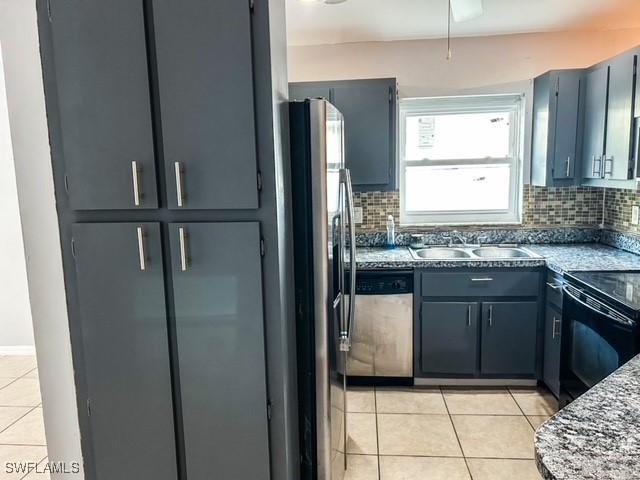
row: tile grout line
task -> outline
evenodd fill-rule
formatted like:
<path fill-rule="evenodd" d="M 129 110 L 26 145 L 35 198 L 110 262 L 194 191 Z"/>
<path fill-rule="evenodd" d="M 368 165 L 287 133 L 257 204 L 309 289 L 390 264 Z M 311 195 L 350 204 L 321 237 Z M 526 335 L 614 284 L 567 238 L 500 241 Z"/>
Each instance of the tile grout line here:
<path fill-rule="evenodd" d="M 532 429 L 535 434 L 535 429 L 531 423 L 529 419 L 513 394 L 510 388 L 508 388 L 509 395 L 510 395 L 518 407 L 527 422 Z"/>
<path fill-rule="evenodd" d="M 48 455 L 47 453 L 47 455 L 37 462 L 37 466 L 38 466 L 47 459 Z M 21 479 L 19 480 L 23 480 L 29 476 L 29 475 L 34 472 L 30 472 L 25 475 L 26 476 L 21 477 Z"/>
<path fill-rule="evenodd" d="M 473 480 L 473 478 L 466 456 L 464 451 L 454 422 L 451 414 L 443 391 L 442 392 L 442 387 L 438 387 L 438 392 L 439 390 L 441 396 L 450 421 L 458 444 L 470 479 Z"/>
<path fill-rule="evenodd" d="M 381 472 L 380 451 L 379 427 L 378 421 L 377 398 L 377 389 L 374 384 L 373 390 L 374 400 L 374 406 L 376 429 L 376 449 L 377 453 L 376 458 L 378 474 L 378 480 L 382 480 Z"/>
<path fill-rule="evenodd" d="M 19 406 L 13 407 L 15 406 L 7 406 L 4 408 L 29 408 L 29 410 L 22 415 L 3 429 L 0 430 L 0 434 L 4 433 L 7 430 L 39 407 L 37 406 L 34 407 L 30 406 L 22 406 L 24 407 Z M 10 444 L 4 444 L 0 442 L 0 445 L 12 445 Z"/>

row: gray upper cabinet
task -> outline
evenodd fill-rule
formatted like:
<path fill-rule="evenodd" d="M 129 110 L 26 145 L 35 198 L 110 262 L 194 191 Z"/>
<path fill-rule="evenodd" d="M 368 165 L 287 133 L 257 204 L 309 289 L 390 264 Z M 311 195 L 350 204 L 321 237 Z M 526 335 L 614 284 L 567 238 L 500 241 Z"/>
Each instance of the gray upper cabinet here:
<path fill-rule="evenodd" d="M 632 51 L 624 53 L 600 63 L 590 68 L 587 74 L 585 120 L 583 147 L 583 174 L 587 184 L 596 185 L 611 185 L 608 181 L 625 181 L 633 179 L 635 171 L 633 146 L 634 140 L 634 96 L 636 85 L 637 54 Z M 615 184 L 617 186 L 628 186 L 628 182 Z"/>
<path fill-rule="evenodd" d="M 163 151 L 167 182 L 168 208 L 201 209 L 254 209 L 258 207 L 258 194 L 256 142 L 254 107 L 250 5 L 248 1 L 228 0 L 153 0 L 153 12 L 159 88 Z"/>
<path fill-rule="evenodd" d="M 536 360 L 538 313 L 538 302 L 484 302 L 482 306 L 481 361 L 481 374 L 500 375 L 532 375 L 536 373 Z"/>
<path fill-rule="evenodd" d="M 420 328 L 421 342 L 420 369 L 423 374 L 432 374 L 439 375 L 443 374 L 474 375 L 476 371 L 477 357 L 477 331 L 479 307 L 479 303 L 473 302 L 423 302 L 421 308 L 421 315 Z"/>
<path fill-rule="evenodd" d="M 180 387 L 187 478 L 194 479 L 222 478 L 266 480 L 270 478 L 263 306 L 259 224 L 254 222 L 233 223 L 193 223 L 169 225 Z"/>
<path fill-rule="evenodd" d="M 305 82 L 303 83 L 293 83 L 289 84 L 289 95 L 291 101 L 302 101 L 308 98 L 323 98 L 331 102 L 333 102 L 332 88 L 327 84 L 309 83 Z"/>
<path fill-rule="evenodd" d="M 345 152 L 346 166 L 350 169 L 354 189 L 359 191 L 376 190 L 394 190 L 396 182 L 396 135 L 397 113 L 397 86 L 395 77 L 383 79 L 351 80 L 322 82 L 303 82 L 290 84 L 289 92 L 292 99 L 300 100 L 311 97 L 323 97 L 331 101 L 344 114 L 345 126 Z"/>
<path fill-rule="evenodd" d="M 99 223 L 95 224 L 74 224 L 72 230 L 75 249 L 75 261 L 79 318 L 82 336 L 83 367 L 87 388 L 88 441 L 91 446 L 93 462 L 86 467 L 93 471 L 89 478 L 133 480 L 148 478 L 163 480 L 175 480 L 177 473 L 170 368 L 160 229 L 157 223 Z"/>
<path fill-rule="evenodd" d="M 74 210 L 104 210 L 146 208 L 157 208 L 157 194 L 144 14 L 142 2 L 133 2 L 126 0 L 73 2 L 65 0 L 50 0 L 51 26 L 55 67 L 56 101 L 59 125 L 55 125 L 55 117 L 49 121 L 60 137 L 70 205 Z"/>
<path fill-rule="evenodd" d="M 545 73 L 534 80 L 532 160 L 532 184 L 543 186 L 564 186 L 578 184 L 581 176 L 580 161 L 580 137 L 582 126 L 581 115 L 584 84 L 583 70 L 560 70 Z"/>
<path fill-rule="evenodd" d="M 632 151 L 635 77 L 637 57 L 633 54 L 626 53 L 613 58 L 609 63 L 609 80 L 607 118 L 604 171 L 605 177 L 614 180 L 625 180 L 632 179 L 634 174 L 634 167 L 632 161 Z"/>
<path fill-rule="evenodd" d="M 586 72 L 584 132 L 582 152 L 583 160 L 583 178 L 588 179 L 597 179 L 602 178 L 605 134 L 609 69 L 608 65 L 601 65 Z"/>

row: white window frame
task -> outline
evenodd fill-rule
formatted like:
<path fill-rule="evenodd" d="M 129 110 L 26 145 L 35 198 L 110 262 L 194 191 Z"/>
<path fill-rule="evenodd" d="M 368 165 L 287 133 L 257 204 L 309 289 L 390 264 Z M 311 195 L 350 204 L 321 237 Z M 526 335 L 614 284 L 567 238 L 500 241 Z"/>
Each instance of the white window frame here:
<path fill-rule="evenodd" d="M 408 225 L 520 224 L 522 220 L 523 161 L 524 139 L 524 94 L 501 94 L 499 95 L 485 95 L 442 97 L 408 98 L 400 101 L 399 110 L 399 139 L 400 224 Z M 502 112 L 513 112 L 513 122 L 516 127 L 511 129 L 510 150 L 510 157 L 502 158 L 431 160 L 426 159 L 407 161 L 405 156 L 406 140 L 406 118 L 412 116 L 463 113 Z M 407 166 L 485 165 L 507 164 L 511 165 L 509 208 L 502 210 L 430 211 L 406 211 L 406 172 Z"/>

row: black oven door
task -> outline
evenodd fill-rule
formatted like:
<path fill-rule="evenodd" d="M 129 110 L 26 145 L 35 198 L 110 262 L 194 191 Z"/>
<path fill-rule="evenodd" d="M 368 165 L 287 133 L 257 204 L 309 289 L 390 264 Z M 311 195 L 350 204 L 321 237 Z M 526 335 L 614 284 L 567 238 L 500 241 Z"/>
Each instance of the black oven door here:
<path fill-rule="evenodd" d="M 578 397 L 632 358 L 637 350 L 637 325 L 634 320 L 615 310 L 582 290 L 571 285 L 564 285 L 561 375 L 561 386 L 562 394 L 561 403 L 565 404 Z"/>

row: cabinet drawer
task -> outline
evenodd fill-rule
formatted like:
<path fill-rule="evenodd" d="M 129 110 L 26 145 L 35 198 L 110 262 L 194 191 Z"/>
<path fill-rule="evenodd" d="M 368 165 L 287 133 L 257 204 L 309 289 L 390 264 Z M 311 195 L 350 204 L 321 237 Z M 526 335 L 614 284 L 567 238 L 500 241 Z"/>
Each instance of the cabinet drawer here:
<path fill-rule="evenodd" d="M 422 274 L 421 293 L 423 297 L 480 296 L 516 296 L 533 297 L 538 295 L 539 289 L 539 274 L 535 272 L 468 272 L 464 273 L 458 272 L 431 272 Z"/>

